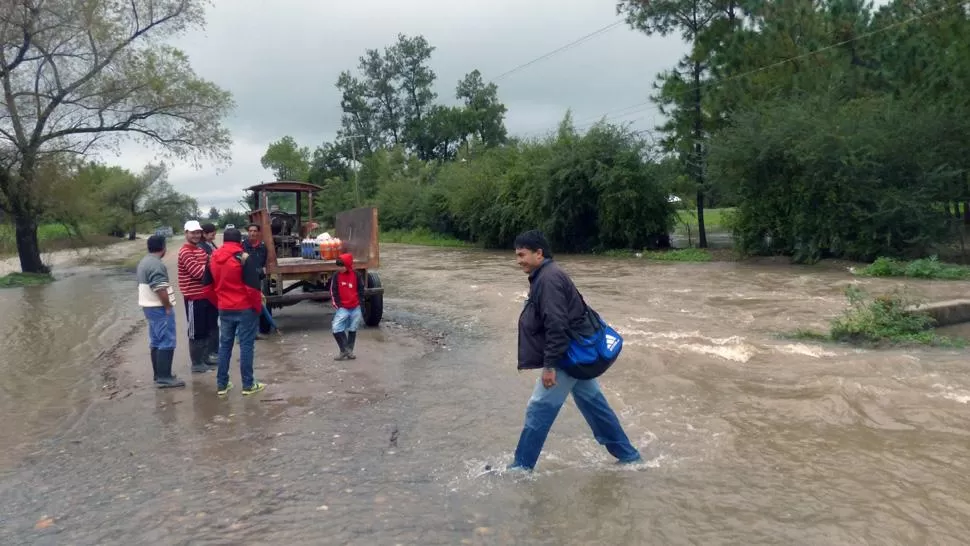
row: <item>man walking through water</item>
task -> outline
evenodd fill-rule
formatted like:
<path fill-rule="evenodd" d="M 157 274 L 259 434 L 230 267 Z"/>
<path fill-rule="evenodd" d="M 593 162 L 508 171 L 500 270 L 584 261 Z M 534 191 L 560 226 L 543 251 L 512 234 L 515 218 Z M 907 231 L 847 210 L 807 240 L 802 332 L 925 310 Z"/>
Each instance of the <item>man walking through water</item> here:
<path fill-rule="evenodd" d="M 224 230 L 223 245 L 213 254 L 211 266 L 221 325 L 217 382 L 217 394 L 226 396 L 233 386 L 229 379 L 229 368 L 234 342 L 238 334 L 240 349 L 240 367 L 244 396 L 264 391 L 265 385 L 255 380 L 253 371 L 255 338 L 262 305 L 258 264 L 242 247 L 242 233 L 234 228 Z"/>
<path fill-rule="evenodd" d="M 151 360 L 153 368 L 153 380 L 158 388 L 184 387 L 186 383 L 172 374 L 172 368 L 176 343 L 176 325 L 174 311 L 176 301 L 173 288 L 169 281 L 167 268 L 162 259 L 166 253 L 166 239 L 158 234 L 148 237 L 147 246 L 148 254 L 141 259 L 136 268 L 136 276 L 138 284 L 138 303 L 142 308 L 149 325 L 149 343 Z"/>
<path fill-rule="evenodd" d="M 518 369 L 543 369 L 527 407 L 524 426 L 509 470 L 533 471 L 549 431 L 568 395 L 572 393 L 577 407 L 589 425 L 597 441 L 623 464 L 639 463 L 642 459 L 639 452 L 630 442 L 604 396 L 596 379 L 579 380 L 562 371 L 558 365 L 567 351 L 571 332 L 582 337 L 591 334 L 591 327 L 587 321 L 585 303 L 569 276 L 555 263 L 548 243 L 541 232 L 533 230 L 522 233 L 514 241 L 516 262 L 529 277 L 530 290 L 518 323 Z"/>
<path fill-rule="evenodd" d="M 179 290 L 183 293 L 188 323 L 189 349 L 192 373 L 203 373 L 209 371 L 208 349 L 210 332 L 217 327 L 218 321 L 217 309 L 212 301 L 212 286 L 203 283 L 209 259 L 208 254 L 200 245 L 203 231 L 198 221 L 191 220 L 186 222 L 184 228 L 186 241 L 179 250 L 177 260 Z"/>

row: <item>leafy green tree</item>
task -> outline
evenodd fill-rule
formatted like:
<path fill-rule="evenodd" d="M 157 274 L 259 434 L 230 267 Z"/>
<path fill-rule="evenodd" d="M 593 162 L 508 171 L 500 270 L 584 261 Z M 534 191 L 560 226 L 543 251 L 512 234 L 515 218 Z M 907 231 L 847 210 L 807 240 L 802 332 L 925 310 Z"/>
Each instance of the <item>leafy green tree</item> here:
<path fill-rule="evenodd" d="M 277 181 L 295 181 L 304 182 L 308 180 L 310 168 L 310 150 L 306 147 L 300 147 L 292 136 L 284 136 L 283 138 L 270 144 L 261 159 L 261 164 L 263 168 L 271 170 Z"/>
<path fill-rule="evenodd" d="M 503 122 L 507 109 L 499 100 L 497 86 L 493 83 L 486 84 L 478 70 L 474 70 L 463 78 L 459 83 L 456 90 L 456 98 L 463 101 L 466 116 L 463 120 L 466 124 L 461 132 L 462 136 L 473 135 L 486 147 L 492 147 L 502 145 L 507 142 L 507 132 Z"/>
<path fill-rule="evenodd" d="M 3 206 L 14 219 L 21 269 L 25 272 L 44 272 L 48 268 L 41 262 L 37 236 L 38 219 L 44 214 L 38 181 L 38 169 L 47 157 L 64 153 L 85 154 L 98 145 L 110 144 L 125 136 L 138 138 L 178 157 L 229 160 L 230 134 L 221 122 L 234 104 L 229 93 L 196 75 L 183 52 L 166 44 L 165 39 L 204 22 L 204 0 L 135 0 L 128 2 L 61 0 L 9 0 L 0 4 L 0 84 L 4 89 L 0 120 L 0 192 Z"/>
<path fill-rule="evenodd" d="M 220 218 L 220 225 L 224 228 L 228 225 L 232 224 L 238 229 L 244 230 L 249 222 L 248 216 L 244 212 L 231 208 L 227 208 L 222 211 Z"/>
<path fill-rule="evenodd" d="M 621 0 L 617 5 L 618 12 L 624 14 L 630 26 L 649 35 L 657 34 L 663 36 L 677 32 L 690 44 L 691 50 L 678 64 L 678 68 L 659 76 L 659 92 L 654 98 L 663 113 L 670 116 L 670 120 L 661 128 L 668 135 L 665 142 L 669 150 L 677 151 L 695 183 L 695 194 L 700 248 L 706 248 L 707 242 L 704 220 L 705 197 L 708 187 L 705 178 L 706 145 L 709 134 L 710 114 L 705 112 L 704 86 L 709 80 L 712 51 L 740 22 L 738 4 L 735 0 Z"/>

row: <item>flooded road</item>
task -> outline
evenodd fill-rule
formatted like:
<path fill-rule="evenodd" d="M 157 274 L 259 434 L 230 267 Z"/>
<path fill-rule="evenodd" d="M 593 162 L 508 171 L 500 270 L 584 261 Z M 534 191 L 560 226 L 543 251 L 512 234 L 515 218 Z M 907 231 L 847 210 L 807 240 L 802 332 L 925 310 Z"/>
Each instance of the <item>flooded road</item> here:
<path fill-rule="evenodd" d="M 486 465 L 502 467 L 510 461 L 536 374 L 515 372 L 515 324 L 528 284 L 509 254 L 386 245 L 382 249 L 382 277 L 387 290 L 385 324 L 362 332 L 356 361 L 334 362 L 328 314 L 312 303 L 287 308 L 276 315 L 284 335 L 257 342 L 256 374 L 269 388 L 258 396 L 217 399 L 212 375 L 189 377 L 184 353 L 177 358 L 176 371 L 190 382 L 184 390 L 158 391 L 151 388 L 143 332 L 91 362 L 137 323 L 133 280 L 90 276 L 27 291 L 0 291 L 1 364 L 10 384 L 3 385 L 4 434 L 17 447 L 0 468 L 0 544 L 17 544 L 623 544 L 963 544 L 970 529 L 970 412 L 970 377 L 965 350 L 918 349 L 874 351 L 780 339 L 777 334 L 801 328 L 821 329 L 845 307 L 844 287 L 854 282 L 877 293 L 904 286 L 912 295 L 934 300 L 961 297 L 966 283 L 853 279 L 844 269 L 727 263 L 654 265 L 639 261 L 564 257 L 561 261 L 592 304 L 625 335 L 623 359 L 602 379 L 604 391 L 647 463 L 637 468 L 619 468 L 596 442 L 570 399 L 554 426 L 534 477 L 483 473 Z M 71 305 L 69 294 L 111 292 L 122 291 Z M 14 341 L 11 332 L 44 332 L 44 336 Z"/>

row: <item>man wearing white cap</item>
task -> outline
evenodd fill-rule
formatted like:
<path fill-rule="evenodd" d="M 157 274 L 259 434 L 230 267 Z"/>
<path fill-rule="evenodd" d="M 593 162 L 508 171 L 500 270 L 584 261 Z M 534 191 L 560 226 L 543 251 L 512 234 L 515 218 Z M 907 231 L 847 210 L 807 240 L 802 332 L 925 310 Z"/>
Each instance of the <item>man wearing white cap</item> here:
<path fill-rule="evenodd" d="M 208 363 L 208 339 L 212 331 L 218 328 L 218 311 L 213 301 L 215 297 L 211 281 L 211 275 L 207 275 L 209 256 L 200 245 L 203 235 L 203 228 L 197 220 L 186 221 L 184 228 L 186 243 L 179 249 L 177 263 L 179 289 L 183 294 L 189 327 L 188 332 L 191 369 L 193 373 L 204 373 L 215 367 L 215 363 Z"/>

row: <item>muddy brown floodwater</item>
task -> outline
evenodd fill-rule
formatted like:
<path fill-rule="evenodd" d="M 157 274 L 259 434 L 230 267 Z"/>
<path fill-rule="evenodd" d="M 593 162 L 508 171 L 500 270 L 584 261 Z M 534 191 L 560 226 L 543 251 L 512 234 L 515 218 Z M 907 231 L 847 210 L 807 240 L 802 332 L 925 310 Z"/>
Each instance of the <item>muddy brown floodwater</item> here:
<path fill-rule="evenodd" d="M 963 544 L 970 533 L 970 376 L 964 350 L 918 349 L 874 351 L 780 339 L 777 332 L 822 327 L 845 306 L 842 290 L 852 282 L 880 292 L 904 285 L 913 295 L 935 300 L 961 296 L 967 284 L 857 279 L 839 267 L 800 267 L 729 263 L 681 264 L 566 257 L 561 260 L 593 306 L 620 329 L 628 341 L 622 359 L 603 379 L 604 390 L 647 462 L 638 468 L 619 469 L 596 443 L 570 400 L 554 427 L 535 475 L 527 477 L 482 472 L 487 465 L 503 468 L 510 460 L 536 373 L 515 372 L 515 324 L 528 284 L 508 253 L 388 246 L 382 248 L 382 275 L 387 291 L 385 323 L 362 333 L 357 361 L 334 363 L 326 309 L 308 302 L 277 313 L 283 336 L 257 342 L 257 377 L 270 385 L 260 396 L 216 398 L 213 375 L 189 377 L 181 323 L 178 373 L 190 381 L 186 390 L 153 390 L 131 275 L 81 272 L 50 286 L 0 292 L 0 359 L 4 446 L 0 484 L 0 543 L 5 544 L 795 544 Z"/>

